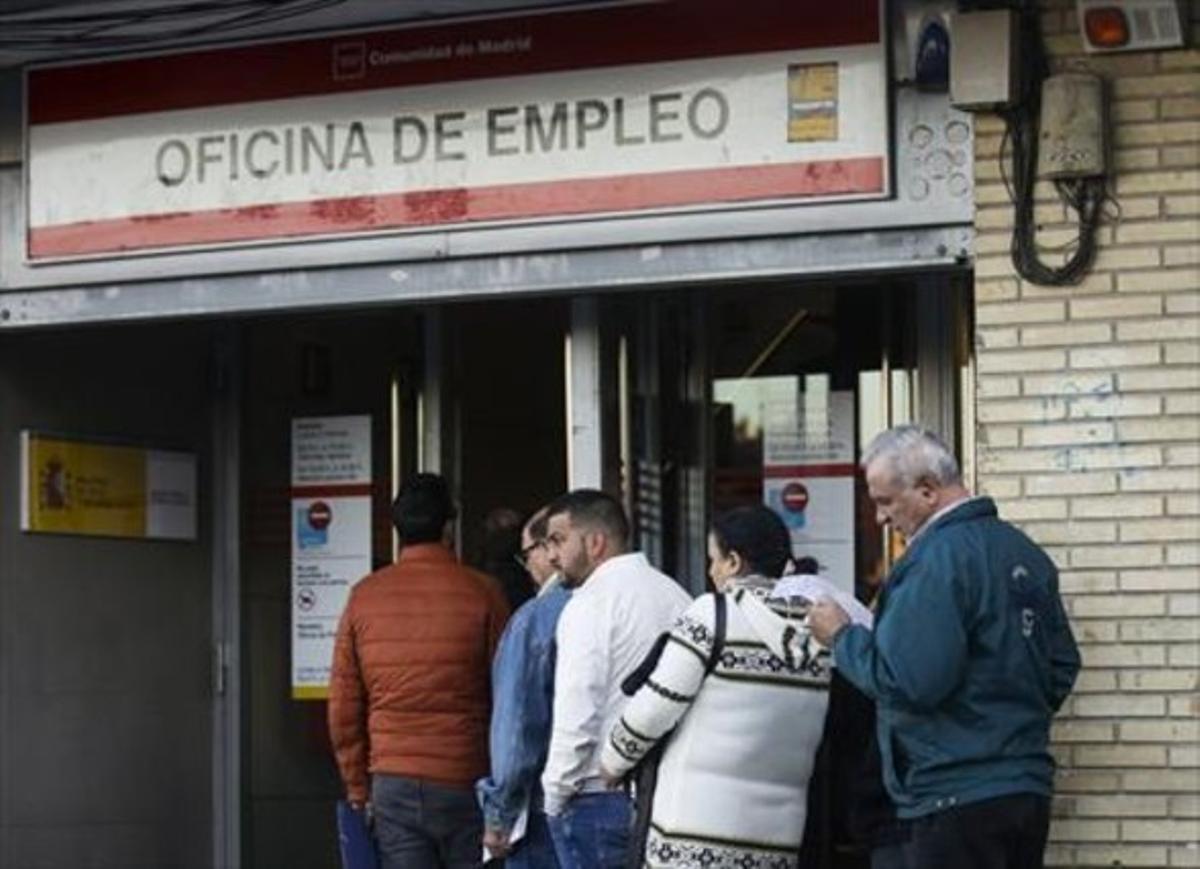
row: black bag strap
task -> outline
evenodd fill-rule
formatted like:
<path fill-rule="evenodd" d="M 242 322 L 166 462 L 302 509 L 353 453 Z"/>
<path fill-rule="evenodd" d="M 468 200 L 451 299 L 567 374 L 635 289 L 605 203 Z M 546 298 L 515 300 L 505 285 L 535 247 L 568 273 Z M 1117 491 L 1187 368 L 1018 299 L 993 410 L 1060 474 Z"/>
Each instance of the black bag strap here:
<path fill-rule="evenodd" d="M 650 827 L 653 797 L 657 785 L 658 767 L 671 735 L 668 731 L 658 741 L 633 769 L 630 775 L 636 783 L 636 805 L 635 818 L 630 834 L 626 864 L 629 869 L 643 869 L 645 865 L 645 850 Z M 727 595 L 718 591 L 714 596 L 715 615 L 712 647 L 705 663 L 705 678 L 715 670 L 720 660 L 726 642 L 727 622 Z M 663 634 L 647 658 L 622 684 L 622 692 L 631 696 L 654 669 L 668 637 Z"/>
<path fill-rule="evenodd" d="M 665 632 L 658 637 L 641 663 L 621 681 L 621 691 L 626 696 L 632 697 L 645 683 L 658 664 L 669 638 L 669 632 Z M 714 640 L 705 665 L 705 673 L 706 677 L 716 669 L 725 645 L 727 617 L 727 599 L 725 593 L 716 593 L 714 597 L 715 609 Z"/>
<path fill-rule="evenodd" d="M 706 663 L 705 672 L 706 677 L 714 671 L 719 663 L 725 645 L 727 626 L 727 598 L 725 594 L 717 591 L 714 595 L 715 616 L 713 644 Z"/>
<path fill-rule="evenodd" d="M 621 691 L 625 696 L 632 697 L 645 683 L 656 668 L 669 639 L 669 633 L 664 631 L 655 641 L 640 664 L 621 681 Z"/>

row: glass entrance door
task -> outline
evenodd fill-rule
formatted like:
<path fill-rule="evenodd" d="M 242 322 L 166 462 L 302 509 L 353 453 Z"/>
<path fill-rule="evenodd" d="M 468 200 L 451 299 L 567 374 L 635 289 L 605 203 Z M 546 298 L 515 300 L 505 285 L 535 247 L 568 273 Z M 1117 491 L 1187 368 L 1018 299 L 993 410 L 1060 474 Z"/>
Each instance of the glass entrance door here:
<path fill-rule="evenodd" d="M 496 548 L 513 544 L 513 534 L 505 532 L 566 488 L 566 411 L 564 381 L 564 336 L 568 320 L 567 303 L 558 299 L 537 300 L 497 301 L 441 308 L 445 338 L 444 370 L 446 377 L 443 399 L 448 410 L 449 462 L 443 470 L 455 488 L 460 504 L 459 546 L 464 560 L 504 580 L 512 561 Z"/>
<path fill-rule="evenodd" d="M 915 421 L 941 432 L 951 445 L 957 444 L 964 323 L 959 315 L 961 294 L 950 275 L 766 287 L 735 287 L 715 292 L 710 297 L 711 403 L 705 415 L 711 445 L 713 514 L 744 504 L 765 503 L 777 512 L 791 531 L 796 572 L 818 573 L 865 601 L 873 601 L 899 545 L 879 529 L 857 462 L 864 447 L 878 432 L 897 424 Z M 870 730 L 857 725 L 857 706 L 870 703 L 836 678 L 825 740 L 811 785 L 804 864 L 829 869 L 866 869 L 868 851 L 850 835 L 847 792 L 860 777 Z"/>
<path fill-rule="evenodd" d="M 857 465 L 860 452 L 874 435 L 890 426 L 915 421 L 941 432 L 952 446 L 957 444 L 963 342 L 956 339 L 963 329 L 952 279 L 898 279 L 723 290 L 713 294 L 709 346 L 712 352 L 711 405 L 708 414 L 713 474 L 711 508 L 715 513 L 746 503 L 765 503 L 777 510 L 792 530 L 794 557 L 868 601 L 890 562 L 891 551 L 876 525 Z"/>
<path fill-rule="evenodd" d="M 614 352 L 613 366 L 626 365 L 625 389 L 612 392 L 629 419 L 628 450 L 616 459 L 641 546 L 659 566 L 697 594 L 705 590 L 704 534 L 713 515 L 737 506 L 764 502 L 779 512 L 792 532 L 794 554 L 804 570 L 821 573 L 870 602 L 899 547 L 878 528 L 856 463 L 864 446 L 879 430 L 913 420 L 941 432 L 952 446 L 960 443 L 962 373 L 968 361 L 962 285 L 958 275 L 943 274 L 846 280 L 744 284 L 608 300 L 606 315 L 618 347 L 628 347 L 626 359 Z M 817 761 L 821 773 L 812 785 L 804 864 L 822 869 L 866 869 L 867 852 L 852 842 L 838 807 L 847 801 L 840 788 L 853 777 L 861 748 L 841 743 L 827 747 Z"/>

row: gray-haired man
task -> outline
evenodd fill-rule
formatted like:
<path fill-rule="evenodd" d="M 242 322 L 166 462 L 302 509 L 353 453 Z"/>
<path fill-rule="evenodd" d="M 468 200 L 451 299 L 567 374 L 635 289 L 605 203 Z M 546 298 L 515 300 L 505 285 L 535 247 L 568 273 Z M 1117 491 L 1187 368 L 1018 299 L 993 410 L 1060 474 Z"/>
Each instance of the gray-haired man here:
<path fill-rule="evenodd" d="M 914 426 L 902 426 L 880 434 L 867 449 L 862 464 L 879 523 L 893 525 L 907 540 L 908 548 L 889 575 L 878 606 L 875 632 L 851 625 L 839 606 L 824 600 L 809 615 L 814 634 L 833 649 L 836 665 L 845 677 L 876 701 L 885 785 L 912 833 L 901 862 L 907 869 L 1041 869 L 1047 834 L 1054 765 L 1047 746 L 1051 718 L 1071 690 L 1081 662 L 1059 595 L 1056 569 L 1045 553 L 1016 528 L 1000 520 L 991 498 L 969 496 L 953 455 L 934 434 Z"/>

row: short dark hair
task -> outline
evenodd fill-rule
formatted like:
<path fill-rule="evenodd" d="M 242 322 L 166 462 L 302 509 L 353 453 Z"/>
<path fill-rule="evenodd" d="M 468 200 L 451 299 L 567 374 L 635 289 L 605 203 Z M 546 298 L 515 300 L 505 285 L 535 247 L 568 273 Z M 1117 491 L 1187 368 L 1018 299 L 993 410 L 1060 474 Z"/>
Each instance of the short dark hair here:
<path fill-rule="evenodd" d="M 781 576 L 792 554 L 790 534 L 784 523 L 774 511 L 762 504 L 736 508 L 717 517 L 712 523 L 711 532 L 718 547 L 723 554 L 737 553 L 752 572 L 772 579 Z"/>
<path fill-rule="evenodd" d="M 607 493 L 592 489 L 577 489 L 558 497 L 548 506 L 546 516 L 547 523 L 553 516 L 566 513 L 572 524 L 603 531 L 622 550 L 628 543 L 629 535 L 629 524 L 622 506 L 620 502 Z"/>
<path fill-rule="evenodd" d="M 485 563 L 490 564 L 503 561 L 506 567 L 513 556 L 519 553 L 521 529 L 525 521 L 520 513 L 510 507 L 499 507 L 492 510 L 485 516 L 483 526 L 482 556 Z"/>
<path fill-rule="evenodd" d="M 803 575 L 815 575 L 819 573 L 820 566 L 818 560 L 812 556 L 805 555 L 794 560 L 794 565 L 795 573 Z"/>
<path fill-rule="evenodd" d="M 446 523 L 457 515 L 446 481 L 440 475 L 429 473 L 418 473 L 403 482 L 392 505 L 392 520 L 402 543 L 409 544 L 436 542 L 441 539 Z"/>

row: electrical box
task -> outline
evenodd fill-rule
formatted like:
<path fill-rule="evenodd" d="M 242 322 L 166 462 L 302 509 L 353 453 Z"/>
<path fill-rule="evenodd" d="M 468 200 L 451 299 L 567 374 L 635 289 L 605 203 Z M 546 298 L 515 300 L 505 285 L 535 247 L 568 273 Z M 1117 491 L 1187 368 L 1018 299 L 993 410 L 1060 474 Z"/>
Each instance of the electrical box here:
<path fill-rule="evenodd" d="M 1077 0 L 1076 5 L 1083 44 L 1087 53 L 1105 53 L 1183 47 L 1186 43 L 1188 23 L 1186 12 L 1180 0 Z"/>
<path fill-rule="evenodd" d="M 1009 106 L 1015 102 L 1017 91 L 1017 50 L 1018 38 L 1016 14 L 1011 9 L 956 13 L 951 17 L 950 88 L 951 103 L 957 108 L 970 111 L 988 111 Z"/>
<path fill-rule="evenodd" d="M 1104 103 L 1104 85 L 1099 76 L 1087 73 L 1064 73 L 1047 78 L 1042 84 L 1040 129 L 1038 148 L 1038 176 L 1045 179 L 1058 180 L 1077 179 L 1101 176 L 1106 173 L 1106 115 Z"/>

